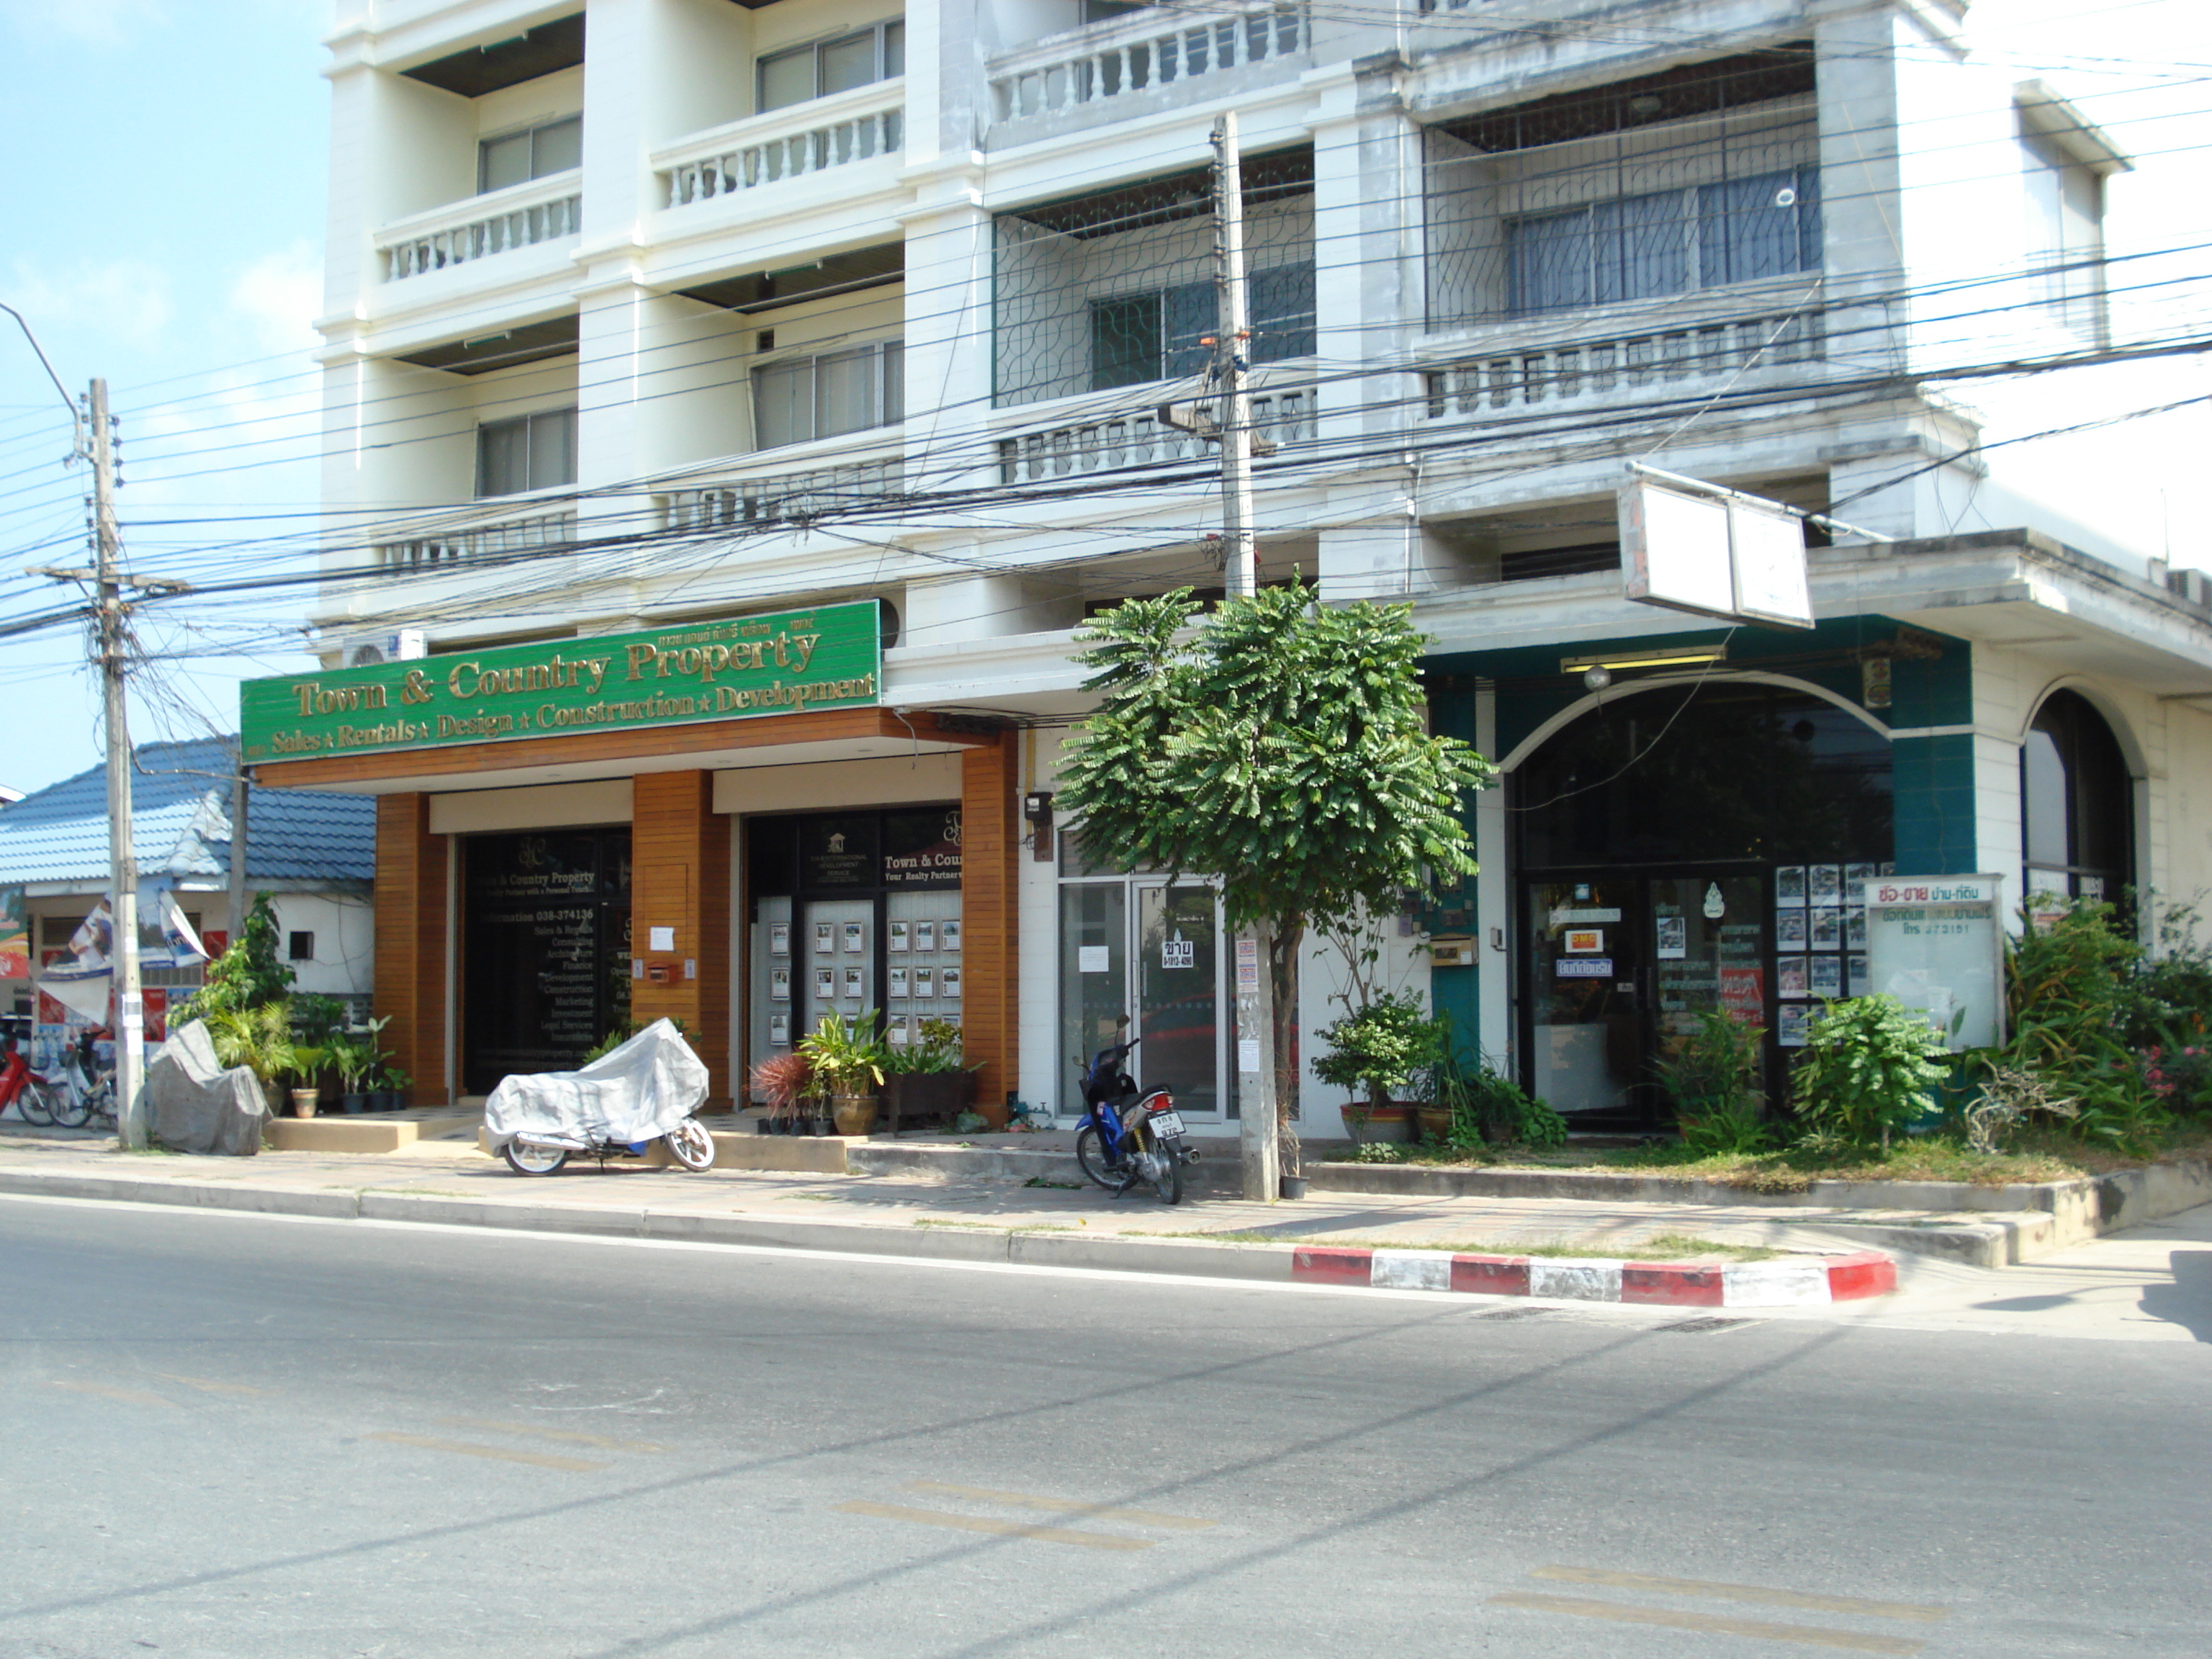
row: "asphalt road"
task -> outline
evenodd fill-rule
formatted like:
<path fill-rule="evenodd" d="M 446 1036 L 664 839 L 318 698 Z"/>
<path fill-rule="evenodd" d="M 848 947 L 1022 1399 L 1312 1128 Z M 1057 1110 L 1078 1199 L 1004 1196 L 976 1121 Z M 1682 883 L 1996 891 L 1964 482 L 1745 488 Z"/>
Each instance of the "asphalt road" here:
<path fill-rule="evenodd" d="M 2212 1649 L 2206 1435 L 2212 1346 L 2083 1341 L 1614 1309 L 1546 1310 L 1473 1297 L 1267 1287 L 0 1200 L 6 1425 L 0 1431 L 0 1655 L 82 1659 L 169 1656 L 952 1656 L 1653 1655 L 2201 1656 Z"/>

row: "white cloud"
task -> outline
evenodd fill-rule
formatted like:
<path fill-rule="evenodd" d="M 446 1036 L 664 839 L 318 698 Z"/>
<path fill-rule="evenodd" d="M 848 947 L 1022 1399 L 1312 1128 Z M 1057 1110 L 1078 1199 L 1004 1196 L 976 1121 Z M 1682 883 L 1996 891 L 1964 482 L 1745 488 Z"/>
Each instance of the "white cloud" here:
<path fill-rule="evenodd" d="M 104 46 L 125 45 L 149 27 L 167 24 L 173 15 L 169 0 L 0 0 L 0 20 L 27 37 L 64 38 Z"/>
<path fill-rule="evenodd" d="M 252 332 L 261 349 L 270 352 L 311 349 L 318 342 L 312 324 L 319 313 L 322 291 L 322 260 L 316 244 L 302 240 L 257 258 L 239 272 L 230 286 L 229 306 Z"/>
<path fill-rule="evenodd" d="M 87 328 L 106 338 L 147 348 L 162 342 L 174 314 L 173 286 L 170 273 L 147 260 L 127 257 L 111 260 L 81 260 L 58 265 L 21 257 L 14 263 L 10 303 L 44 328 Z"/>

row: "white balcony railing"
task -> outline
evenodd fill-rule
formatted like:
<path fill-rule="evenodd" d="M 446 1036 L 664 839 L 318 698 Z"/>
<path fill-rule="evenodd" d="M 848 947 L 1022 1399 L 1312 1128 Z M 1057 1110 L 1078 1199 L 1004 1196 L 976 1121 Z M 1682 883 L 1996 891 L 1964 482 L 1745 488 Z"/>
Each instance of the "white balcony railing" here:
<path fill-rule="evenodd" d="M 1521 346 L 1470 354 L 1425 374 L 1427 413 L 1431 418 L 1487 413 L 1602 398 L 1641 388 L 1724 379 L 1752 368 L 1818 361 L 1823 354 L 1817 313 L 1793 312 L 1694 323 L 1551 345 Z"/>
<path fill-rule="evenodd" d="M 653 160 L 667 208 L 678 207 L 899 152 L 903 140 L 904 84 L 899 78 L 728 125 L 656 155 Z"/>
<path fill-rule="evenodd" d="M 903 487 L 903 465 L 900 457 L 892 456 L 865 462 L 801 471 L 705 482 L 665 490 L 664 524 L 671 533 L 698 533 L 803 523 L 825 514 L 870 504 L 873 501 L 899 494 Z"/>
<path fill-rule="evenodd" d="M 437 571 L 489 556 L 544 550 L 569 550 L 576 538 L 577 513 L 573 504 L 561 503 L 536 512 L 487 520 L 480 514 L 421 529 L 417 532 L 376 545 L 376 562 L 388 568 Z"/>
<path fill-rule="evenodd" d="M 1218 452 L 1200 435 L 1161 423 L 1153 407 L 1099 415 L 1074 423 L 1042 428 L 1000 439 L 998 447 L 1002 483 L 1022 483 L 1075 475 L 1202 460 Z M 1255 435 L 1279 446 L 1314 436 L 1315 403 L 1310 391 L 1254 392 L 1249 398 Z"/>
<path fill-rule="evenodd" d="M 1273 3 L 1204 19 L 1164 20 L 1162 14 L 1148 9 L 1114 26 L 1060 35 L 995 58 L 988 69 L 992 116 L 995 123 L 1076 109 L 1084 105 L 1129 94 L 1156 90 L 1224 70 L 1286 58 L 1309 50 L 1310 28 L 1303 4 Z"/>
<path fill-rule="evenodd" d="M 577 235 L 580 227 L 580 192 L 577 174 L 572 171 L 478 198 L 389 226 L 377 234 L 376 246 L 386 260 L 386 280 L 398 281 L 522 248 Z"/>

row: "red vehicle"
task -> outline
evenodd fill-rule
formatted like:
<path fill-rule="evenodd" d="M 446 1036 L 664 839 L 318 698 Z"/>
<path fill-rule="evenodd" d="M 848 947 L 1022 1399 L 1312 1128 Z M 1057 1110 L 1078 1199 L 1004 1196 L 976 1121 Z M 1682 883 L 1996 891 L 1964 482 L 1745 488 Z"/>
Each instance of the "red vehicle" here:
<path fill-rule="evenodd" d="M 24 1016 L 0 1016 L 0 1111 L 13 1104 L 24 1121 L 40 1125 L 52 1124 L 66 1097 L 61 1086 L 33 1070 L 23 1050 L 30 1035 L 30 1020 Z"/>

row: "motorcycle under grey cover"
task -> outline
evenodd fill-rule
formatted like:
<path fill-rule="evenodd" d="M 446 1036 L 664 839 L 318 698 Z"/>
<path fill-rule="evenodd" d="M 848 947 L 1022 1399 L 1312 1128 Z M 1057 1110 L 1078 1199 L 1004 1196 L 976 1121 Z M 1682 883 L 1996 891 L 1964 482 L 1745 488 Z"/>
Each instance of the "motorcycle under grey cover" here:
<path fill-rule="evenodd" d="M 708 1073 L 668 1019 L 662 1018 L 602 1057 L 574 1072 L 510 1076 L 498 1083 L 485 1103 L 484 1127 L 495 1148 L 520 1133 L 542 1133 L 567 1138 L 635 1143 L 663 1135 L 692 1113 L 706 1097 Z"/>
<path fill-rule="evenodd" d="M 160 1145 L 179 1152 L 208 1155 L 255 1156 L 260 1151 L 267 1109 L 258 1081 L 247 1067 L 222 1068 L 204 1023 L 193 1020 L 164 1042 L 148 1063 L 144 1088 L 151 1139 Z"/>

